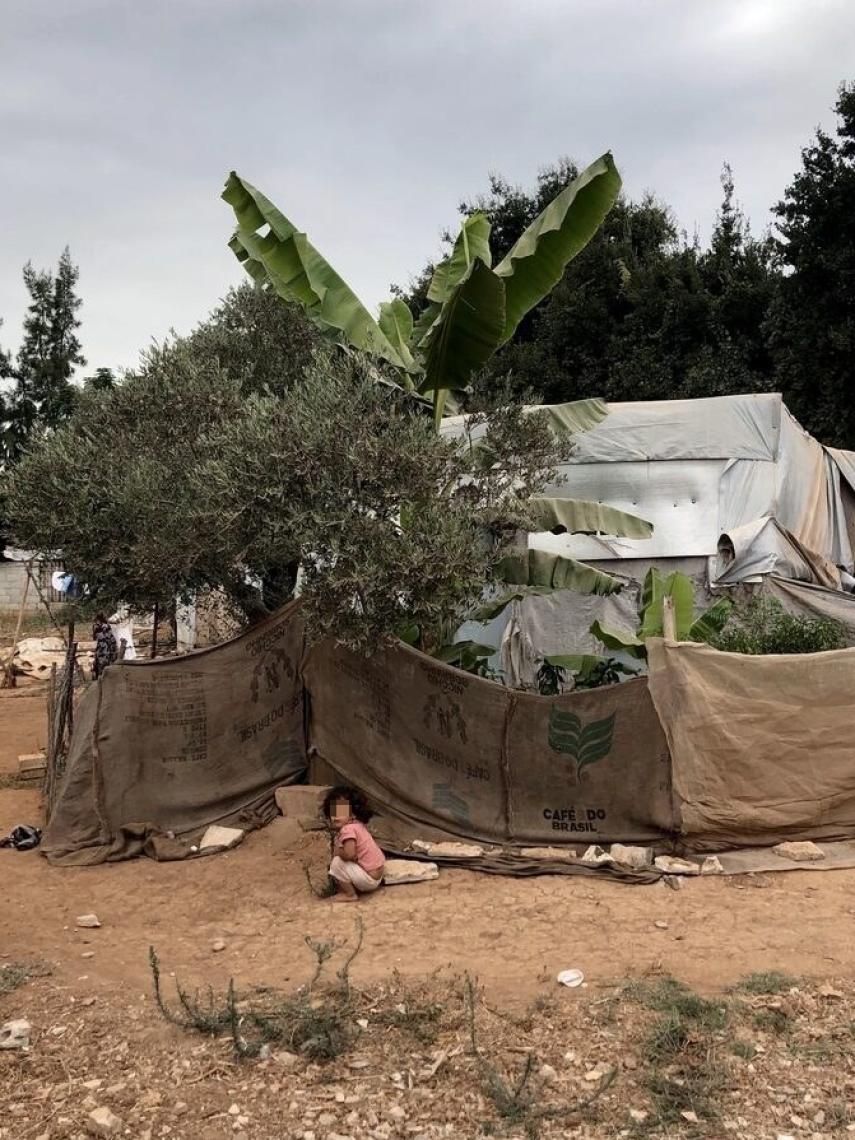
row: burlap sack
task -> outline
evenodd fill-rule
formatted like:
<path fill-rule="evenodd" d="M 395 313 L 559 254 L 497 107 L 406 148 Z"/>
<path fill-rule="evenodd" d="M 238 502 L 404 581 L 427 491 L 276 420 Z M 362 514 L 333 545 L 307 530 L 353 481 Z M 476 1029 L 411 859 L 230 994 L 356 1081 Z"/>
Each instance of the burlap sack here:
<path fill-rule="evenodd" d="M 399 845 L 411 839 L 447 836 L 501 844 L 567 843 L 583 847 L 595 842 L 665 838 L 673 828 L 666 744 L 643 680 L 553 699 L 523 695 L 444 665 L 400 644 L 364 659 L 327 643 L 312 650 L 304 664 L 304 679 L 310 698 L 309 741 L 322 762 L 322 780 L 351 783 L 363 789 L 383 813 L 384 837 Z"/>
<path fill-rule="evenodd" d="M 855 687 L 855 648 L 811 655 L 756 656 L 722 653 L 700 644 L 667 644 L 659 639 L 649 642 L 650 691 L 666 733 L 672 757 L 673 780 L 686 846 L 699 850 L 770 844 L 793 838 L 842 838 L 855 835 L 855 741 L 852 710 Z"/>
<path fill-rule="evenodd" d="M 300 778 L 305 770 L 302 682 L 298 673 L 304 636 L 295 603 L 231 642 L 174 659 L 115 663 L 88 690 L 80 703 L 67 769 L 41 848 L 52 862 L 78 864 L 125 858 L 142 852 L 169 859 L 189 854 L 189 845 L 170 841 L 164 832 L 187 837 L 213 823 L 232 823 L 249 828 L 274 816 L 274 788 Z"/>

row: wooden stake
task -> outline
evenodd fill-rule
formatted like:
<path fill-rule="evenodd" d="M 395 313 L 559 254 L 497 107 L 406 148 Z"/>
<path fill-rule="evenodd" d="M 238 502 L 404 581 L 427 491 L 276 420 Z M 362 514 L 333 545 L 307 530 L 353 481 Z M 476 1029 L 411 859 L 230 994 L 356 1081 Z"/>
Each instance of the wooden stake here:
<path fill-rule="evenodd" d="M 665 596 L 663 599 L 663 625 L 664 637 L 667 642 L 673 643 L 677 642 L 676 619 L 673 596 Z"/>
<path fill-rule="evenodd" d="M 154 608 L 153 621 L 153 630 L 150 654 L 150 658 L 153 659 L 157 656 L 158 625 L 159 621 L 159 606 L 156 604 Z"/>

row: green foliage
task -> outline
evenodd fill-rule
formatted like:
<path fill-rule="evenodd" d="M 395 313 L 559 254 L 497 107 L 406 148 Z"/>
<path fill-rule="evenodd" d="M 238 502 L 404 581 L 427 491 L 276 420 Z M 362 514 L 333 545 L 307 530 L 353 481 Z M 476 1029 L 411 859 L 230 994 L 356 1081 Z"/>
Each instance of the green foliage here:
<path fill-rule="evenodd" d="M 622 675 L 635 675 L 635 671 L 613 658 L 604 658 L 592 655 L 549 655 L 544 658 L 536 675 L 537 692 L 546 696 L 556 695 L 564 691 L 568 671 L 572 676 L 574 689 L 591 689 L 619 683 Z"/>
<path fill-rule="evenodd" d="M 237 416 L 242 403 L 238 385 L 219 372 L 201 371 L 185 343 L 151 349 L 138 372 L 110 391 L 83 390 L 71 421 L 58 428 L 16 466 L 6 480 L 5 494 L 11 534 L 17 544 L 49 555 L 61 551 L 68 568 L 89 585 L 94 603 L 108 610 L 121 602 L 145 610 L 171 601 L 176 594 L 218 582 L 239 593 L 243 579 L 232 564 L 215 561 L 216 547 L 199 526 L 192 495 L 193 475 L 206 451 L 206 435 L 217 422 Z"/>
<path fill-rule="evenodd" d="M 432 394 L 435 423 L 439 425 L 449 392 L 467 387 L 472 377 L 514 333 L 522 320 L 559 282 L 568 263 L 588 244 L 615 202 L 621 182 L 610 154 L 600 157 L 544 206 L 493 270 L 489 240 L 490 224 L 478 211 L 465 219 L 450 255 L 432 272 L 425 296 L 426 305 L 416 321 L 406 319 L 403 305 L 384 305 L 378 324 L 352 291 L 304 236 L 261 192 L 232 172 L 221 197 L 234 209 L 237 226 L 229 245 L 257 284 L 276 293 L 283 301 L 301 306 L 310 320 L 334 342 L 380 358 L 397 369 L 396 382 L 409 391 L 417 383 L 420 392 Z"/>
<path fill-rule="evenodd" d="M 528 525 L 528 499 L 551 480 L 563 449 L 545 421 L 512 408 L 466 419 L 462 437 L 446 438 L 435 433 L 427 417 L 412 414 L 412 397 L 398 388 L 377 384 L 375 366 L 357 357 L 318 352 L 302 383 L 279 397 L 253 396 L 209 434 L 205 459 L 195 470 L 191 494 L 201 530 L 217 548 L 222 565 L 238 558 L 249 566 L 301 563 L 303 610 L 312 637 L 330 636 L 355 648 L 368 649 L 385 637 L 416 629 L 410 639 L 431 652 L 446 643 L 441 631 L 458 622 L 478 603 L 520 527 Z"/>
<path fill-rule="evenodd" d="M 597 620 L 591 625 L 590 632 L 608 648 L 625 652 L 638 659 L 647 659 L 646 639 L 663 636 L 663 602 L 666 597 L 673 599 L 677 640 L 705 641 L 712 642 L 719 635 L 731 612 L 733 604 L 730 599 L 721 598 L 696 618 L 694 614 L 694 593 L 691 580 L 679 572 L 673 572 L 666 577 L 658 568 L 652 567 L 646 575 L 639 601 L 639 628 L 635 634 L 604 626 Z"/>
<path fill-rule="evenodd" d="M 711 645 L 723 651 L 754 655 L 815 653 L 843 648 L 846 644 L 845 631 L 842 625 L 834 620 L 789 614 L 777 599 L 760 598 L 754 600 L 744 609 L 734 611 L 724 628 L 711 639 Z"/>
<path fill-rule="evenodd" d="M 855 118 L 855 85 L 845 83 L 839 90 L 835 109 L 838 117 L 836 138 L 819 129 L 814 140 L 802 152 L 802 164 L 775 210 L 779 236 L 775 243 L 777 262 L 783 272 L 766 327 L 775 362 L 775 383 L 783 391 L 791 409 L 805 426 L 826 443 L 850 448 L 855 446 L 855 404 L 851 396 L 851 365 L 855 352 Z"/>
<path fill-rule="evenodd" d="M 735 989 L 754 995 L 776 995 L 787 991 L 798 984 L 798 980 L 790 976 L 777 971 L 764 971 L 750 974 L 740 981 Z"/>
<path fill-rule="evenodd" d="M 487 676 L 490 671 L 486 661 L 498 651 L 494 646 L 486 645 L 468 640 L 442 645 L 434 654 L 438 660 L 476 675 Z"/>
<path fill-rule="evenodd" d="M 56 272 L 35 270 L 29 262 L 23 269 L 23 279 L 31 300 L 23 324 L 23 337 L 14 371 L 6 354 L 0 353 L 0 376 L 13 374 L 16 383 L 0 407 L 4 417 L 0 436 L 0 460 L 5 466 L 16 462 L 33 439 L 64 422 L 74 409 L 76 393 L 71 381 L 76 366 L 85 364 L 77 331 L 81 324 L 77 314 L 81 304 L 76 289 L 79 273 L 66 246 L 60 257 Z"/>
<path fill-rule="evenodd" d="M 551 294 L 523 319 L 514 338 L 481 370 L 475 391 L 491 390 L 509 374 L 516 391 L 551 404 L 570 396 L 604 393 L 609 400 L 661 399 L 771 389 L 772 361 L 761 330 L 780 275 L 772 263 L 771 241 L 753 239 L 735 201 L 732 174 L 726 165 L 722 178 L 723 203 L 708 251 L 682 240 L 668 208 L 649 195 L 635 203 L 619 198 L 594 237 L 574 259 Z M 489 194 L 461 204 L 461 213 L 484 212 L 492 225 L 492 245 L 498 256 L 509 250 L 541 210 L 579 174 L 574 164 L 564 160 L 542 172 L 534 189 L 528 192 L 493 175 Z M 407 296 L 416 309 L 424 296 L 422 278 Z"/>
<path fill-rule="evenodd" d="M 300 381 L 320 341 L 319 333 L 297 305 L 284 305 L 275 294 L 246 282 L 229 290 L 222 302 L 187 338 L 189 351 L 201 368 L 218 369 L 239 384 L 242 394 L 261 393 L 281 395 Z"/>

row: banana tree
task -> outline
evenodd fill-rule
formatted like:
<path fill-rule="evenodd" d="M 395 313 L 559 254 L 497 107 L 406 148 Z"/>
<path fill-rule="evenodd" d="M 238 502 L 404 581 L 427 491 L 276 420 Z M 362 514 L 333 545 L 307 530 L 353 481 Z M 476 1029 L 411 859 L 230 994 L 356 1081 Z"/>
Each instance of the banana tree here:
<path fill-rule="evenodd" d="M 598 621 L 591 624 L 590 631 L 608 649 L 621 650 L 638 659 L 646 659 L 646 639 L 663 635 L 663 600 L 666 596 L 673 600 L 677 639 L 683 641 L 708 641 L 724 627 L 733 605 L 729 598 L 722 598 L 695 618 L 694 611 L 694 592 L 691 580 L 680 572 L 674 572 L 666 577 L 655 567 L 649 570 L 644 582 L 639 607 L 640 625 L 635 634 L 601 625 Z"/>
<path fill-rule="evenodd" d="M 480 212 L 465 219 L 450 255 L 437 267 L 429 286 L 427 306 L 415 322 L 406 304 L 399 299 L 382 304 L 377 320 L 305 236 L 267 197 L 233 171 L 221 196 L 233 209 L 237 224 L 229 245 L 257 284 L 272 289 L 284 301 L 299 305 L 314 324 L 331 340 L 379 357 L 396 368 L 401 386 L 431 399 L 436 424 L 440 424 L 449 392 L 465 388 L 474 373 L 513 335 L 523 317 L 552 291 L 569 263 L 593 237 L 617 198 L 622 183 L 610 153 L 603 154 L 555 197 L 496 266 L 492 266 L 489 219 Z"/>

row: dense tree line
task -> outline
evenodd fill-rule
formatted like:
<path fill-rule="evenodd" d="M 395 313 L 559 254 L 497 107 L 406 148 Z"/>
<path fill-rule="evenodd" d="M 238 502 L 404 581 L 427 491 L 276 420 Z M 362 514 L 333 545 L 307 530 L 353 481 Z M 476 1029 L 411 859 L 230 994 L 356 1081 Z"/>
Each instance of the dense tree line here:
<path fill-rule="evenodd" d="M 612 401 L 662 399 L 780 390 L 801 422 L 824 442 L 855 448 L 855 404 L 848 377 L 855 350 L 855 87 L 843 86 L 838 94 L 836 138 L 820 131 L 802 154 L 802 166 L 774 210 L 776 225 L 770 234 L 753 236 L 737 203 L 732 172 L 727 164 L 722 174 L 723 198 L 708 247 L 681 235 L 668 207 L 649 195 L 637 203 L 624 198 L 612 210 L 600 232 L 571 264 L 557 289 L 525 322 L 480 378 L 478 388 L 487 393 L 506 383 L 529 399 L 553 403 L 596 394 Z M 546 203 L 578 173 L 573 163 L 563 160 L 542 172 L 534 189 L 527 192 L 494 175 L 487 194 L 460 204 L 461 215 L 484 210 L 493 224 L 492 243 L 497 257 L 503 256 Z M 417 311 L 431 273 L 429 266 L 402 295 Z"/>

